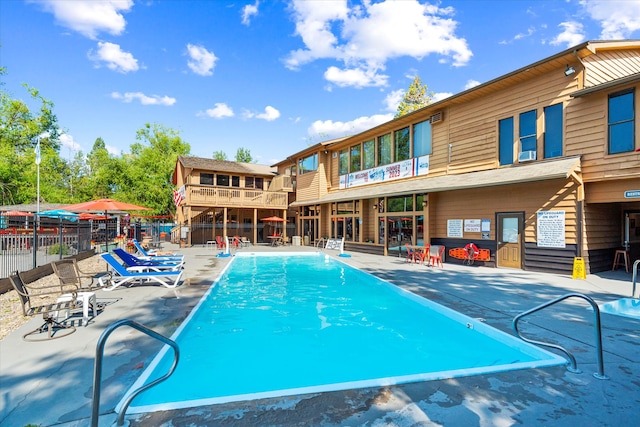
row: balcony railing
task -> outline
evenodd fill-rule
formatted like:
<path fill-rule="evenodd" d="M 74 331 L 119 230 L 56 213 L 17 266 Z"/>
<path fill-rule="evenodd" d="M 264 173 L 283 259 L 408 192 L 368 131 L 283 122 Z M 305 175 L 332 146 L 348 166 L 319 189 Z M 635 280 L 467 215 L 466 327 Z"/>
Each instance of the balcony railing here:
<path fill-rule="evenodd" d="M 186 188 L 186 203 L 189 205 L 195 205 L 215 207 L 249 207 L 286 209 L 288 206 L 288 193 L 286 192 L 222 187 L 195 185 L 188 185 Z"/>
<path fill-rule="evenodd" d="M 294 192 L 294 181 L 292 175 L 278 175 L 273 178 L 270 184 L 268 191 L 277 191 Z"/>

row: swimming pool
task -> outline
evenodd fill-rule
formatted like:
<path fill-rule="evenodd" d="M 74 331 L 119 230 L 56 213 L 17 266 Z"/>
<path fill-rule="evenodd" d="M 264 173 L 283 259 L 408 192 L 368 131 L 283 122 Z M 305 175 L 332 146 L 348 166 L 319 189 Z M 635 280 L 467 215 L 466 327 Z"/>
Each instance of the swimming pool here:
<path fill-rule="evenodd" d="M 137 413 L 279 396 L 388 385 L 526 368 L 565 364 L 566 360 L 466 316 L 411 293 L 323 254 L 298 254 L 238 253 L 172 338 L 179 343 L 181 356 L 177 370 L 170 378 L 135 398 L 127 412 Z M 166 373 L 174 353 L 165 349 L 153 361 L 134 385 L 132 390 Z"/>

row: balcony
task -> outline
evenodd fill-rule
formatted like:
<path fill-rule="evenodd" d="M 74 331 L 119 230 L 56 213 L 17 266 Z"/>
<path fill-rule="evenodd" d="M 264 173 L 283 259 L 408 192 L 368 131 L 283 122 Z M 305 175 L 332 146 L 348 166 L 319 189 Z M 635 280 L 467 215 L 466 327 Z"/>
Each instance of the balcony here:
<path fill-rule="evenodd" d="M 268 191 L 253 189 L 248 189 L 195 185 L 187 185 L 185 190 L 186 194 L 185 201 L 186 205 L 192 206 L 215 207 L 237 207 L 283 209 L 288 208 L 288 193 L 280 191 Z"/>
<path fill-rule="evenodd" d="M 294 190 L 295 183 L 291 175 L 278 175 L 273 178 L 270 184 L 268 192 L 278 191 L 293 192 Z"/>

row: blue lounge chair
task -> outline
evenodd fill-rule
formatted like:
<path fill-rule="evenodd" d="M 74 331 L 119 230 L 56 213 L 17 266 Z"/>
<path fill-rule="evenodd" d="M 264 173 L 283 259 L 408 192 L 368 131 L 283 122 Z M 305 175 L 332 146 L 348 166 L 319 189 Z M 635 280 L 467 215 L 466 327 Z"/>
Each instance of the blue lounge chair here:
<path fill-rule="evenodd" d="M 133 239 L 133 243 L 137 251 L 140 254 L 139 258 L 144 259 L 178 259 L 182 260 L 184 257 L 184 255 L 171 253 L 169 254 L 160 254 L 146 251 L 142 246 L 137 240 L 138 239 Z"/>
<path fill-rule="evenodd" d="M 116 255 L 123 261 L 125 267 L 130 271 L 154 271 L 177 270 L 184 268 L 184 261 L 174 260 L 143 260 L 131 254 L 120 248 L 117 248 L 112 251 Z"/>
<path fill-rule="evenodd" d="M 99 255 L 106 261 L 110 268 L 109 274 L 99 278 L 99 283 L 103 286 L 105 291 L 111 291 L 124 284 L 132 282 L 145 280 L 157 282 L 168 288 L 177 288 L 184 270 L 157 271 L 151 271 L 141 272 L 128 270 L 123 266 L 109 253 L 103 253 Z"/>

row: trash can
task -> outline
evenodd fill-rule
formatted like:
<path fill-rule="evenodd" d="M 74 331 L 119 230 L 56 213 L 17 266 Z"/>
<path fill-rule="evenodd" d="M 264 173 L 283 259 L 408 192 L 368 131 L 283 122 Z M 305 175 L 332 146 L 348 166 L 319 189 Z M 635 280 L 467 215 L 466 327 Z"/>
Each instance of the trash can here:
<path fill-rule="evenodd" d="M 300 246 L 301 244 L 301 237 L 299 236 L 292 236 L 292 245 L 295 246 Z"/>
<path fill-rule="evenodd" d="M 310 236 L 306 235 L 304 237 L 304 244 L 305 246 L 309 246 L 310 244 Z"/>

